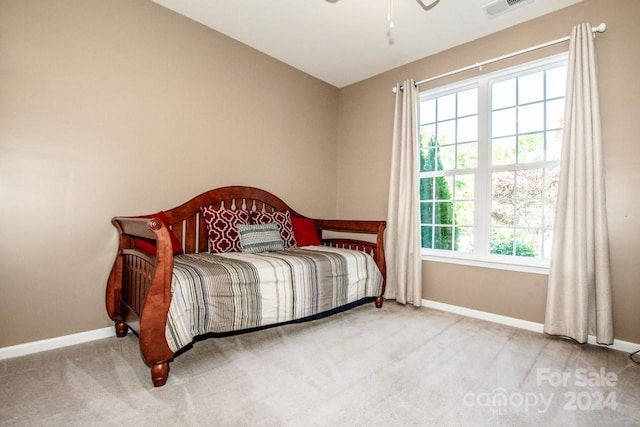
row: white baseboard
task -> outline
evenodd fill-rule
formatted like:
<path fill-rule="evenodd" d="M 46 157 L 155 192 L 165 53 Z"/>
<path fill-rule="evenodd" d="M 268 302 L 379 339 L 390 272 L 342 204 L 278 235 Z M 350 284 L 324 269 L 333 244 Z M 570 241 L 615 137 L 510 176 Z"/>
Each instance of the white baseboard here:
<path fill-rule="evenodd" d="M 113 326 L 104 328 L 22 344 L 0 348 L 0 360 L 32 354 L 115 336 L 115 330 Z M 422 306 L 448 312 L 510 326 L 543 334 L 543 324 L 458 306 L 422 299 Z M 614 339 L 614 344 L 605 347 L 629 353 L 635 352 L 640 348 L 640 344 Z M 598 345 L 594 337 L 589 335 L 588 344 Z"/>
<path fill-rule="evenodd" d="M 0 349 L 0 360 L 32 354 L 87 342 L 110 337 L 115 336 L 115 327 L 109 327 L 48 339 L 1 348 Z"/>
<path fill-rule="evenodd" d="M 543 333 L 544 328 L 543 324 L 505 316 L 463 307 L 443 303 L 424 299 L 422 299 L 422 306 L 448 312 L 510 326 L 535 332 Z M 632 353 L 640 349 L 640 344 L 614 339 L 613 345 L 607 346 L 597 344 L 595 336 L 588 336 L 588 343 L 629 353 Z"/>

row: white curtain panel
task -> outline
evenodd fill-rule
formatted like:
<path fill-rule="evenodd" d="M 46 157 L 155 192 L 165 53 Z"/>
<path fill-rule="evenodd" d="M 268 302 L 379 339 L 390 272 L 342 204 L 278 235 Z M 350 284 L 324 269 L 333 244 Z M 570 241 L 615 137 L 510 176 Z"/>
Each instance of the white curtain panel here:
<path fill-rule="evenodd" d="M 390 186 L 387 219 L 387 232 L 385 247 L 387 262 L 387 284 L 385 297 L 404 304 L 410 303 L 421 307 L 422 298 L 421 257 L 419 205 L 419 180 L 418 133 L 418 91 L 413 80 L 408 80 L 396 86 L 396 90 Z"/>
<path fill-rule="evenodd" d="M 573 28 L 570 40 L 565 120 L 560 177 L 548 289 L 544 331 L 548 334 L 569 337 L 581 343 L 587 342 L 588 336 L 593 334 L 599 344 L 613 344 L 612 305 L 603 159 L 594 42 L 590 24 L 582 24 Z"/>

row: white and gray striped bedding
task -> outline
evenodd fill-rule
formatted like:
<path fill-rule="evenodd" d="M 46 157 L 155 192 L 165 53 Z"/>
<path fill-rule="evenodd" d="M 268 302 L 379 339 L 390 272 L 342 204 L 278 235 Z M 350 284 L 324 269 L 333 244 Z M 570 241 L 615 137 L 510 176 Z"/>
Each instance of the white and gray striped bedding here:
<path fill-rule="evenodd" d="M 218 333 L 235 331 L 269 325 L 294 320 L 321 313 L 367 297 L 375 297 L 381 293 L 382 277 L 372 257 L 360 251 L 321 246 L 310 246 L 302 248 L 290 248 L 283 251 L 254 254 L 236 252 L 219 254 L 204 253 L 177 255 L 174 259 L 172 286 L 172 297 L 166 330 L 166 338 L 170 348 L 175 352 L 192 342 L 195 336 L 213 332 Z"/>

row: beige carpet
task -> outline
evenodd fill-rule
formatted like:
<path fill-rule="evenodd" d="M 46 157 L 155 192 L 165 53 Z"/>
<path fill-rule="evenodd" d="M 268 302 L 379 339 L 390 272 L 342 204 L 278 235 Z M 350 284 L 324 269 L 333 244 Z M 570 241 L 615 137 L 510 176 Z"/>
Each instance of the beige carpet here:
<path fill-rule="evenodd" d="M 170 378 L 164 388 L 152 388 L 148 369 L 140 357 L 137 337 L 111 338 L 39 354 L 0 361 L 0 425 L 157 426 L 172 425 L 219 426 L 473 426 L 483 425 L 554 426 L 640 426 L 640 366 L 630 361 L 627 354 L 593 346 L 584 346 L 534 333 L 425 308 L 416 309 L 387 302 L 380 311 L 371 304 L 316 321 L 279 327 L 243 335 L 202 341 L 172 362 Z"/>

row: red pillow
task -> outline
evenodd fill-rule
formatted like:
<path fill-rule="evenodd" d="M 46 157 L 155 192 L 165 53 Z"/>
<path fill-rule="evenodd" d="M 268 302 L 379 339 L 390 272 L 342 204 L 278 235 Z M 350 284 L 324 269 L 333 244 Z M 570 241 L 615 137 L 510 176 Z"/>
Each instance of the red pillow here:
<path fill-rule="evenodd" d="M 201 211 L 206 224 L 209 240 L 209 252 L 214 253 L 237 252 L 241 250 L 239 234 L 237 228 L 237 224 L 249 224 L 249 212 L 245 210 L 215 209 L 208 207 L 202 207 Z"/>
<path fill-rule="evenodd" d="M 294 247 L 298 246 L 292 227 L 290 211 L 284 212 L 275 211 L 273 212 L 263 212 L 251 211 L 251 220 L 253 224 L 263 224 L 276 223 L 278 227 L 285 248 Z"/>
<path fill-rule="evenodd" d="M 154 214 L 136 217 L 139 218 L 156 218 L 160 219 L 168 230 L 170 235 L 173 252 L 174 255 L 182 254 L 183 251 L 181 243 L 177 238 L 173 232 L 169 227 L 168 219 L 164 210 Z M 156 244 L 152 241 L 142 238 L 137 237 L 133 240 L 135 240 L 136 247 L 140 250 L 148 253 L 156 257 L 157 250 L 156 249 Z"/>
<path fill-rule="evenodd" d="M 299 246 L 317 245 L 321 245 L 321 242 L 317 232 L 317 229 L 314 220 L 300 217 L 292 217 L 291 220 L 292 222 L 293 232 Z"/>

